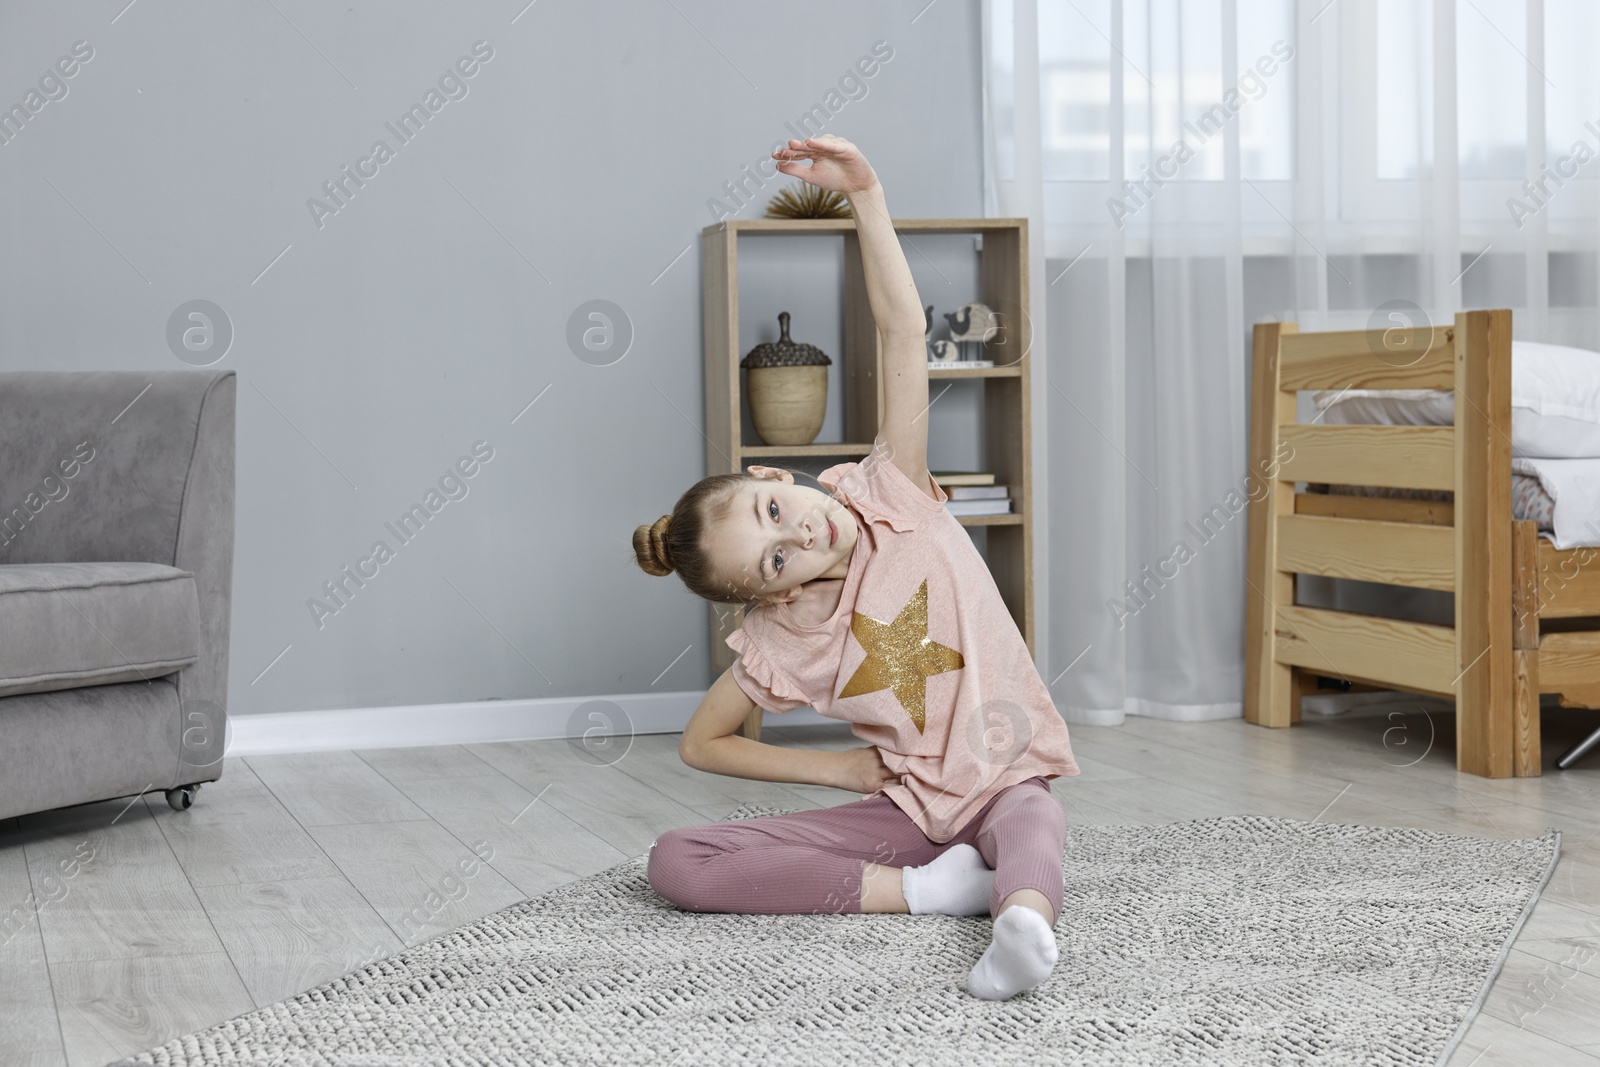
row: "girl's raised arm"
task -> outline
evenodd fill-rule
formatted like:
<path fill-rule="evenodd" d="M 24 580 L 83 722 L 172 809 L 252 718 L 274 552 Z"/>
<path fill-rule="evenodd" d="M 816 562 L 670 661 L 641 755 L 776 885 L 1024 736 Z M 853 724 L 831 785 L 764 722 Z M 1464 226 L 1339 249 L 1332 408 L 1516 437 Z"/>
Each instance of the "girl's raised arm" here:
<path fill-rule="evenodd" d="M 926 465 L 928 432 L 928 382 L 924 310 L 895 232 L 877 176 L 858 149 L 848 141 L 832 134 L 803 141 L 790 139 L 788 146 L 773 153 L 780 171 L 818 186 L 842 193 L 849 200 L 855 218 L 869 300 L 884 351 L 885 417 L 880 432 L 890 450 L 890 460 L 931 498 L 930 479 Z M 795 161 L 811 159 L 809 168 Z"/>

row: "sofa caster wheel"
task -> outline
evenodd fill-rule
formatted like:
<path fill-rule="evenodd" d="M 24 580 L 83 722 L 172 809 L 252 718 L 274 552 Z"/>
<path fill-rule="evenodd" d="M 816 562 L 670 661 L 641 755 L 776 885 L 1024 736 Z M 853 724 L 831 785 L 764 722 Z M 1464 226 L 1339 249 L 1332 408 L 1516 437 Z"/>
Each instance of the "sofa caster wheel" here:
<path fill-rule="evenodd" d="M 166 790 L 165 795 L 168 803 L 175 810 L 181 811 L 186 810 L 192 806 L 195 793 L 200 789 L 200 784 L 194 784 Z"/>

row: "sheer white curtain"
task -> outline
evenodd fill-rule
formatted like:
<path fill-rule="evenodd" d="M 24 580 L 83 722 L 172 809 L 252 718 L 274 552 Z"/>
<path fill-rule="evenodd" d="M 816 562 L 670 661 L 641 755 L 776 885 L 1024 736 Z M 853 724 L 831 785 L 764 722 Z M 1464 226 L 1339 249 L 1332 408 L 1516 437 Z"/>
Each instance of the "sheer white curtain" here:
<path fill-rule="evenodd" d="M 1048 457 L 1050 583 L 1047 682 L 1068 721 L 1118 723 L 1127 713 L 1188 720 L 1241 715 L 1247 497 L 1255 490 L 1246 459 L 1251 323 L 1279 319 L 1312 331 L 1447 321 L 1461 308 L 1512 307 L 1515 338 L 1600 348 L 1596 155 L 1600 155 L 1600 67 L 1588 53 L 1600 38 L 1600 3 L 1573 0 L 984 0 L 986 201 L 991 214 L 1029 216 L 1044 259 L 1035 287 L 1035 358 Z M 1362 589 L 1340 589 L 1335 604 L 1357 606 Z"/>

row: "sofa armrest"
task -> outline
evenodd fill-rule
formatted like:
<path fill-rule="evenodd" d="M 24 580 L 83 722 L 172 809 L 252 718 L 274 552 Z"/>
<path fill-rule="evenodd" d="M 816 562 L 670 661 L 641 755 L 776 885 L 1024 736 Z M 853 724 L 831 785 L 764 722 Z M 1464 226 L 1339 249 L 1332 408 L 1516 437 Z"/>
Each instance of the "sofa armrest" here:
<path fill-rule="evenodd" d="M 165 564 L 193 572 L 199 597 L 202 655 L 177 675 L 184 716 L 179 782 L 219 778 L 225 734 L 233 550 L 236 372 L 228 371 L 18 372 L 0 374 L 0 565 L 19 563 L 133 561 Z"/>

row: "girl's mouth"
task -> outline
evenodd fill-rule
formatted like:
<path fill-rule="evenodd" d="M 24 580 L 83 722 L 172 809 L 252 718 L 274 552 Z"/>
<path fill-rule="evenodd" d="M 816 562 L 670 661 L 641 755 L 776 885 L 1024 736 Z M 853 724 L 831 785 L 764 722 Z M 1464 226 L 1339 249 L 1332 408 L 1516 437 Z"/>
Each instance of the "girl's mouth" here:
<path fill-rule="evenodd" d="M 837 536 L 837 531 L 831 519 L 828 520 L 829 534 L 829 544 L 831 548 L 835 544 Z"/>

